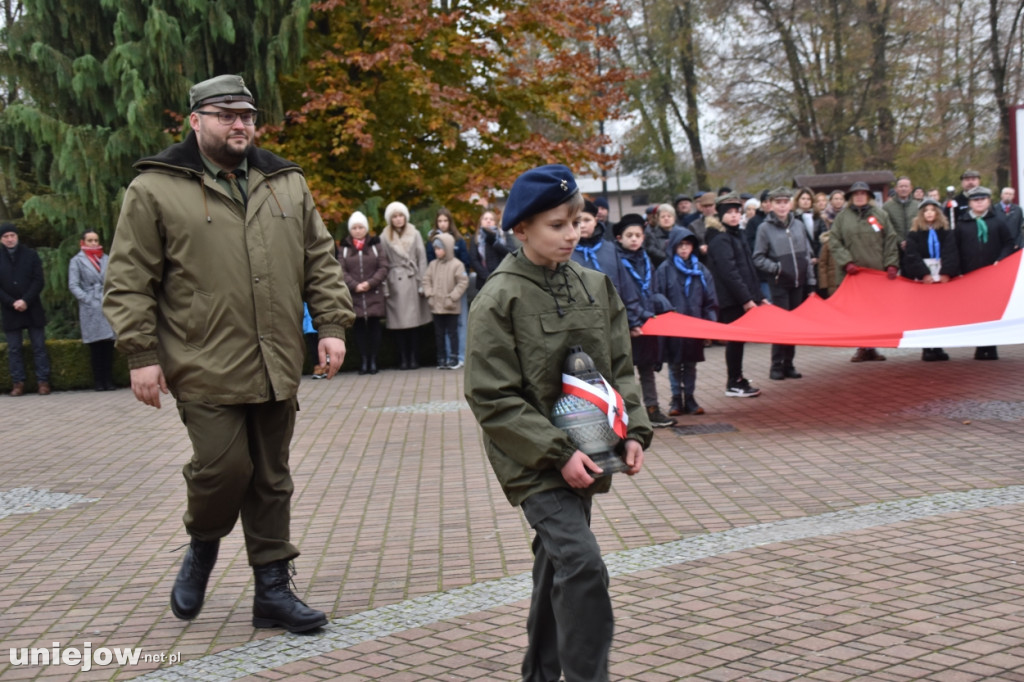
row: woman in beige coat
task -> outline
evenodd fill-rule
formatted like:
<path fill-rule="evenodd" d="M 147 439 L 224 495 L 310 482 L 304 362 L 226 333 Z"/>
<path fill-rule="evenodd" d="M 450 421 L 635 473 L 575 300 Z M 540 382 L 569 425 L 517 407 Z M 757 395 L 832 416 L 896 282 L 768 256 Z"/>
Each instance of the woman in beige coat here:
<path fill-rule="evenodd" d="M 422 282 L 427 266 L 426 254 L 423 238 L 415 227 L 410 224 L 408 207 L 399 202 L 392 202 L 385 209 L 384 217 L 386 225 L 381 235 L 381 240 L 387 250 L 390 267 L 387 278 L 389 293 L 386 305 L 386 327 L 394 333 L 399 352 L 400 370 L 417 369 L 418 328 L 432 321 L 427 299 L 423 295 Z"/>

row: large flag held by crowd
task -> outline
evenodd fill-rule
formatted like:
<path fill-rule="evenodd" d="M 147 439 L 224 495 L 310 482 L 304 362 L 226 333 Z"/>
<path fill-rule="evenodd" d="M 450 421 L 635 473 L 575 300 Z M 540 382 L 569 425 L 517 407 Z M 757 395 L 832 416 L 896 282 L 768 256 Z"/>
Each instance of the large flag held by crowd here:
<path fill-rule="evenodd" d="M 649 320 L 643 327 L 644 334 L 723 340 L 842 347 L 888 347 L 913 348 L 992 346 L 1024 343 L 1024 262 L 1020 250 L 1006 259 L 943 284 L 926 284 L 902 278 L 889 280 L 884 272 L 864 269 L 854 276 L 847 276 L 835 294 L 826 300 L 813 295 L 791 312 L 767 305 L 753 309 L 731 324 L 715 323 L 675 313 L 663 314 Z"/>

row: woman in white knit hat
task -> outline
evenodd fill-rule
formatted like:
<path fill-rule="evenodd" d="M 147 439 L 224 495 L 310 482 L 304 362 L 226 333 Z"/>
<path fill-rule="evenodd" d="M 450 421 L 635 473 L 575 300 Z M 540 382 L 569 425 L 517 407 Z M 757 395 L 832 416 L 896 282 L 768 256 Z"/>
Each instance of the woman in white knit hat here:
<path fill-rule="evenodd" d="M 419 368 L 417 357 L 418 346 L 417 342 L 418 328 L 433 322 L 427 300 L 422 294 L 422 281 L 427 265 L 424 241 L 418 230 L 411 225 L 408 208 L 400 202 L 392 202 L 385 208 L 384 217 L 386 225 L 381 233 L 381 241 L 385 245 L 390 265 L 387 280 L 389 289 L 386 306 L 386 327 L 394 332 L 399 353 L 399 368 L 404 370 Z"/>
<path fill-rule="evenodd" d="M 376 374 L 378 370 L 377 355 L 381 341 L 383 321 L 386 313 L 386 284 L 389 268 L 388 254 L 379 237 L 371 234 L 367 217 L 357 210 L 348 220 L 348 234 L 338 248 L 337 257 L 342 266 L 345 283 L 351 293 L 356 317 L 352 330 L 356 346 L 361 356 L 360 374 Z"/>

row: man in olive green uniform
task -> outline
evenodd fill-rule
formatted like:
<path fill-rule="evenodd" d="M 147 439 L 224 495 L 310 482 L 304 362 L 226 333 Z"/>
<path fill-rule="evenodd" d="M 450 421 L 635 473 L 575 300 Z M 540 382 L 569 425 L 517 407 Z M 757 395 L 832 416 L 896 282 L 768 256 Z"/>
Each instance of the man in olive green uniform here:
<path fill-rule="evenodd" d="M 846 276 L 854 276 L 862 269 L 872 269 L 885 271 L 889 279 L 895 279 L 898 273 L 899 255 L 899 238 L 891 223 L 888 213 L 875 207 L 869 186 L 863 182 L 855 182 L 846 193 L 847 205 L 836 217 L 830 230 L 829 248 L 836 267 L 837 280 L 840 285 Z M 850 362 L 884 361 L 886 357 L 873 348 L 862 347 L 857 349 Z"/>
<path fill-rule="evenodd" d="M 352 304 L 333 253 L 334 244 L 317 211 L 299 166 L 253 146 L 257 110 L 252 96 L 239 76 L 221 76 L 199 83 L 190 90 L 190 131 L 185 140 L 134 164 L 140 173 L 126 192 L 112 248 L 105 288 L 104 312 L 117 334 L 119 350 L 128 357 L 133 394 L 143 403 L 160 408 L 160 393 L 172 392 L 195 454 L 183 469 L 188 496 L 184 522 L 191 541 L 171 594 L 172 612 L 183 620 L 198 616 L 220 541 L 241 517 L 249 560 L 257 579 L 252 621 L 255 627 L 282 627 L 298 633 L 327 624 L 325 614 L 305 606 L 289 589 L 289 562 L 300 553 L 290 542 L 290 502 L 293 486 L 288 465 L 289 446 L 298 407 L 296 397 L 305 347 L 302 331 L 303 301 L 307 303 L 319 336 L 319 360 L 333 377 L 345 357 L 344 330 L 353 320 Z"/>

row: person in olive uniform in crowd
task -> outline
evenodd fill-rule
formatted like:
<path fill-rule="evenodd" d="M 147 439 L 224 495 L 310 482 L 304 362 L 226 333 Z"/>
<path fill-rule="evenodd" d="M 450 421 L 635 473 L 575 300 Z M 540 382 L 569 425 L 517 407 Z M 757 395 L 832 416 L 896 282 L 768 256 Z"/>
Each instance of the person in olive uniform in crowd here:
<path fill-rule="evenodd" d="M 528 646 L 522 667 L 524 681 L 547 682 L 564 678 L 568 682 L 596 682 L 608 679 L 608 661 L 614 626 L 607 571 L 590 524 L 592 495 L 610 490 L 610 477 L 593 477 L 602 471 L 550 421 L 551 410 L 563 391 L 562 367 L 571 346 L 581 346 L 604 377 L 621 396 L 629 419 L 623 448 L 628 475 L 638 474 L 653 434 L 634 379 L 626 310 L 608 277 L 570 261 L 579 237 L 578 218 L 584 203 L 570 170 L 558 164 L 528 170 L 514 182 L 501 220 L 504 230 L 512 230 L 522 246 L 501 262 L 473 302 L 469 319 L 464 393 L 482 429 L 485 450 L 508 501 L 521 508 L 536 533 L 534 541 L 533 595 L 527 624 Z"/>
<path fill-rule="evenodd" d="M 142 403 L 160 408 L 160 393 L 172 392 L 193 446 L 193 457 L 182 467 L 188 493 L 184 524 L 191 539 L 171 594 L 171 610 L 179 619 L 194 619 L 200 611 L 221 540 L 241 517 L 248 558 L 256 576 L 252 625 L 304 632 L 327 624 L 326 614 L 305 605 L 291 590 L 289 564 L 300 552 L 290 541 L 290 504 L 293 487 L 288 464 L 305 346 L 302 327 L 304 300 L 319 334 L 318 363 L 327 367 L 327 379 L 337 372 L 345 356 L 344 333 L 355 317 L 334 251 L 334 242 L 321 220 L 299 166 L 254 146 L 256 106 L 241 77 L 224 75 L 198 83 L 190 89 L 189 132 L 185 140 L 135 164 L 139 173 L 126 192 L 110 255 L 103 308 L 117 335 L 117 347 L 128 358 L 133 394 Z"/>
<path fill-rule="evenodd" d="M 899 237 L 893 227 L 887 213 L 874 205 L 870 188 L 865 182 L 854 182 L 846 193 L 847 205 L 837 216 L 829 232 L 829 250 L 835 265 L 837 284 L 841 284 L 846 276 L 856 276 L 861 269 L 873 269 L 886 272 L 889 279 L 894 279 L 898 276 L 899 254 Z M 872 347 L 859 347 L 851 358 L 851 362 L 884 361 L 885 357 Z"/>

